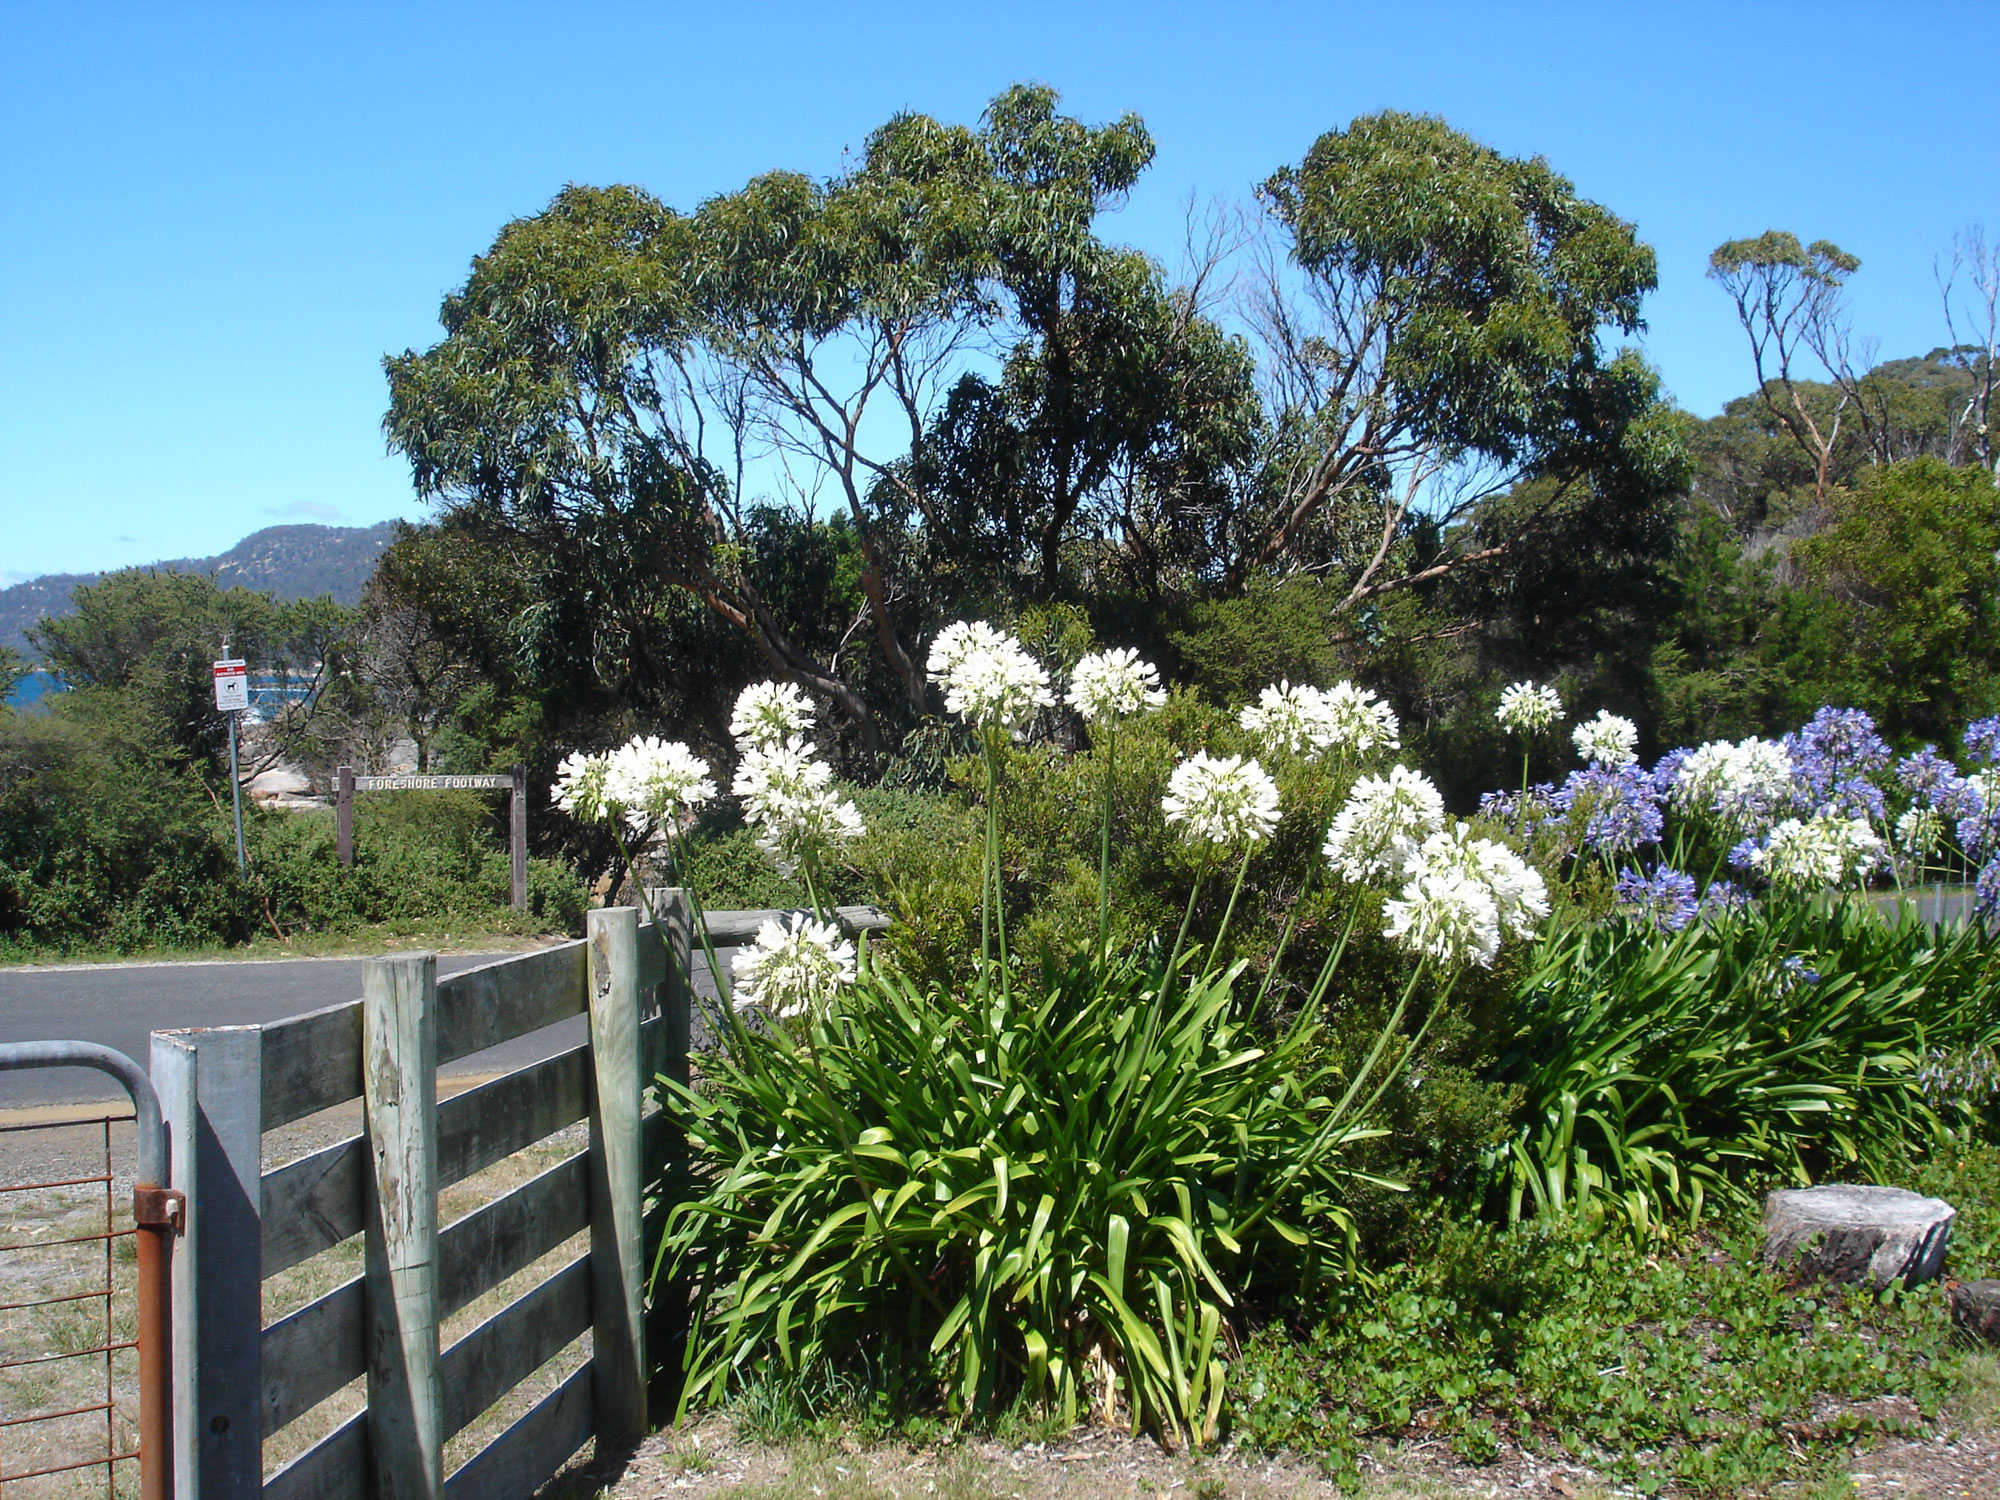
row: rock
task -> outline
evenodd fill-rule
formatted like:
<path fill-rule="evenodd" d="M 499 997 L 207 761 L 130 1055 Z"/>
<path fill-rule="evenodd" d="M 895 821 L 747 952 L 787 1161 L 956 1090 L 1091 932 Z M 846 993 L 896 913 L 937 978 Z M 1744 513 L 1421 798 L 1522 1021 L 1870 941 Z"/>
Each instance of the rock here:
<path fill-rule="evenodd" d="M 1789 1267 L 1839 1283 L 1861 1283 L 1879 1290 L 1900 1279 L 1909 1286 L 1940 1276 L 1955 1210 L 1944 1201 L 1899 1188 L 1878 1186 L 1828 1185 L 1809 1189 L 1772 1191 L 1766 1199 L 1764 1262 L 1775 1267 Z"/>
<path fill-rule="evenodd" d="M 1985 1279 L 1967 1283 L 1954 1281 L 1946 1283 L 1953 1325 L 1965 1333 L 1993 1344 L 2000 1344 L 2000 1280 Z"/>

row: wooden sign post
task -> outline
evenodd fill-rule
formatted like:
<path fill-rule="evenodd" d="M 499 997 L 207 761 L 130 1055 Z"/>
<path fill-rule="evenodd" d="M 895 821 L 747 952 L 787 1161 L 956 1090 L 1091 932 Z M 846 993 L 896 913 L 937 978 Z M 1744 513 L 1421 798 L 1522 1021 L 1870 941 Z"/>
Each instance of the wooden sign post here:
<path fill-rule="evenodd" d="M 412 775 L 356 776 L 348 765 L 338 766 L 335 777 L 338 860 L 344 868 L 353 866 L 352 799 L 356 792 L 410 791 L 499 790 L 510 791 L 509 808 L 511 903 L 515 910 L 527 910 L 527 773 L 525 765 L 515 764 L 507 775 Z"/>

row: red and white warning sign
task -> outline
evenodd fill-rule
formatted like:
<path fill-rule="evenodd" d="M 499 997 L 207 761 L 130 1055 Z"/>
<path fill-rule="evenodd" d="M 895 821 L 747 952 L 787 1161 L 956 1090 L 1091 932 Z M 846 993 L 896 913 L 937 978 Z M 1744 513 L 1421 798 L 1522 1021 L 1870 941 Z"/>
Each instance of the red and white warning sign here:
<path fill-rule="evenodd" d="M 213 663 L 215 706 L 219 712 L 248 710 L 247 663 L 242 660 L 221 660 Z"/>

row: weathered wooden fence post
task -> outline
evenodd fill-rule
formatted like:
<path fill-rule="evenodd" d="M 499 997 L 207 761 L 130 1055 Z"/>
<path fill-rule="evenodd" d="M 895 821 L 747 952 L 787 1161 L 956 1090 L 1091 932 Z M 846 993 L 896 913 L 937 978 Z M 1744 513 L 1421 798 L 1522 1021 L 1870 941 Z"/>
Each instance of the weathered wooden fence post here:
<path fill-rule="evenodd" d="M 354 774 L 351 766 L 341 765 L 335 771 L 336 826 L 337 859 L 341 867 L 352 867 L 354 863 L 353 842 L 353 814 Z"/>
<path fill-rule="evenodd" d="M 172 1268 L 172 1320 L 175 1494 L 182 1500 L 256 1500 L 262 1489 L 261 1400 L 261 1239 L 262 1028 L 243 1026 L 153 1033 L 150 1069 L 168 1128 L 172 1180 L 187 1196 L 186 1228 Z"/>
<path fill-rule="evenodd" d="M 642 1211 L 643 1167 L 641 1133 L 642 1070 L 640 1062 L 638 912 L 621 906 L 587 913 L 587 994 L 595 1087 L 590 1119 L 591 1210 L 590 1224 L 593 1342 L 593 1392 L 600 1449 L 615 1449 L 637 1442 L 648 1431 L 643 1324 L 644 1273 Z"/>
<path fill-rule="evenodd" d="M 685 888 L 660 887 L 647 890 L 666 958 L 664 976 L 656 992 L 660 1018 L 645 1057 L 645 1084 L 650 1087 L 656 1075 L 686 1086 L 690 1078 L 693 940 L 692 904 Z M 652 1287 L 646 1322 L 646 1354 L 656 1367 L 649 1390 L 650 1410 L 666 1411 L 678 1398 L 680 1357 L 688 1323 L 687 1286 L 679 1282 Z M 656 1095 L 664 1118 L 658 1122 L 660 1159 L 644 1164 L 657 1197 L 648 1225 L 649 1234 L 663 1233 L 668 1210 L 688 1189 L 688 1155 L 685 1133 L 676 1122 L 677 1103 L 664 1087 Z M 646 1266 L 652 1264 L 657 1245 L 649 1242 L 644 1248 Z"/>
<path fill-rule="evenodd" d="M 365 1265 L 368 1365 L 368 1431 L 375 1500 L 440 1500 L 443 1480 L 443 1406 L 440 1380 L 436 1122 L 437 990 L 435 954 L 413 954 L 369 959 L 364 967 L 363 1025 L 364 1113 L 372 1170 L 365 1176 Z"/>
<path fill-rule="evenodd" d="M 528 908 L 527 882 L 528 878 L 527 853 L 527 766 L 517 763 L 510 768 L 509 826 L 511 906 L 514 910 L 525 912 Z"/>

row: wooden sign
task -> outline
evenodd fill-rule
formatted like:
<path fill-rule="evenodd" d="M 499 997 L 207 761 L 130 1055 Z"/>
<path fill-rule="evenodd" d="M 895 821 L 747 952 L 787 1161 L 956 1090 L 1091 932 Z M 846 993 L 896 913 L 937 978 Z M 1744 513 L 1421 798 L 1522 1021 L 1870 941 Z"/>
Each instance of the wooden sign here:
<path fill-rule="evenodd" d="M 416 775 L 356 776 L 348 765 L 338 767 L 335 774 L 337 859 L 342 866 L 351 867 L 354 863 L 352 798 L 356 792 L 497 790 L 510 791 L 509 825 L 511 905 L 517 910 L 527 910 L 527 771 L 524 765 L 515 765 L 509 775 Z"/>
<path fill-rule="evenodd" d="M 353 776 L 353 789 L 358 792 L 425 790 L 434 791 L 467 790 L 509 790 L 513 784 L 513 777 L 502 775 L 389 775 L 385 776 Z"/>

